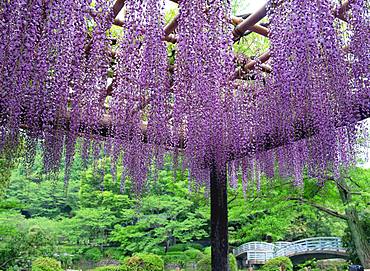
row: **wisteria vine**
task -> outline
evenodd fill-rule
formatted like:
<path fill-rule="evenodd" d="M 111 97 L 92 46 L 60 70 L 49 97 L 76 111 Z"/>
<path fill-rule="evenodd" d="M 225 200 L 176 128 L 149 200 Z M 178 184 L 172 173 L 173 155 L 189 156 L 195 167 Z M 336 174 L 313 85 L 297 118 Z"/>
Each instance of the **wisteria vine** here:
<path fill-rule="evenodd" d="M 215 165 L 219 171 L 228 171 L 230 187 L 237 188 L 239 176 L 245 192 L 254 185 L 259 191 L 262 176 L 293 176 L 293 183 L 298 186 L 303 184 L 304 171 L 317 178 L 321 184 L 329 177 L 337 178 L 354 160 L 356 139 L 361 128 L 356 122 L 370 115 L 369 64 L 370 66 L 369 0 L 349 1 L 348 23 L 349 41 L 346 47 L 336 28 L 336 8 L 332 1 L 270 0 L 268 6 L 270 48 L 273 70 L 272 75 L 263 73 L 260 64 L 256 64 L 255 75 L 251 81 L 236 79 L 230 19 L 231 9 L 229 0 L 179 0 L 180 12 L 178 20 L 175 67 L 169 65 L 164 29 L 164 0 L 126 0 L 123 33 L 112 61 L 111 42 L 107 34 L 113 21 L 112 1 L 68 0 L 16 0 L 0 2 L 0 63 L 0 151 L 6 150 L 5 146 L 16 146 L 26 137 L 27 163 L 31 164 L 39 143 L 42 147 L 45 172 L 57 172 L 65 154 L 65 185 L 67 186 L 78 138 L 82 137 L 81 154 L 85 161 L 92 157 L 96 166 L 103 156 L 110 156 L 112 179 L 117 179 L 117 164 L 122 169 L 120 189 L 124 190 L 126 177 L 134 179 L 134 191 L 139 194 L 144 190 L 150 169 L 160 169 L 163 165 L 164 153 L 174 150 L 175 166 L 180 152 L 184 168 L 188 167 L 190 184 L 209 186 L 210 168 Z M 107 92 L 108 71 L 115 64 L 112 93 Z M 97 170 L 104 181 L 104 170 Z"/>

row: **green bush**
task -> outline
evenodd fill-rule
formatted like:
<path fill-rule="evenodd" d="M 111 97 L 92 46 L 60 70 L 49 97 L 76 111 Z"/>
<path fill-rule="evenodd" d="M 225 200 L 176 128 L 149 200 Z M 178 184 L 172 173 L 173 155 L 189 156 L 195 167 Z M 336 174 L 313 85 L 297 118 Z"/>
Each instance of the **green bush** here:
<path fill-rule="evenodd" d="M 98 267 L 92 270 L 93 271 L 125 271 L 125 268 L 122 266 L 117 266 L 112 265 L 108 266 Z"/>
<path fill-rule="evenodd" d="M 264 271 L 279 271 L 280 269 L 280 267 L 285 267 L 283 268 L 287 271 L 292 271 L 293 269 L 293 265 L 291 261 L 288 257 L 278 257 L 269 260 L 262 266 L 261 270 Z"/>
<path fill-rule="evenodd" d="M 167 252 L 182 252 L 188 249 L 189 247 L 189 245 L 187 244 L 177 244 L 175 245 L 174 245 L 168 248 Z"/>
<path fill-rule="evenodd" d="M 104 255 L 106 258 L 110 258 L 113 259 L 118 260 L 122 258 L 122 251 L 120 249 L 114 248 L 109 248 L 104 251 Z"/>
<path fill-rule="evenodd" d="M 170 247 L 169 247 L 167 252 L 183 252 L 190 249 L 194 249 L 201 250 L 203 249 L 202 245 L 201 245 L 197 243 L 185 243 L 183 244 L 177 244 Z"/>
<path fill-rule="evenodd" d="M 197 266 L 197 270 L 200 271 L 212 271 L 211 268 L 211 255 L 205 254 L 207 255 L 204 255 L 202 259 L 198 261 Z"/>
<path fill-rule="evenodd" d="M 211 264 L 211 254 L 209 253 L 210 254 L 205 254 L 203 258 L 197 263 L 197 270 L 200 271 L 212 271 Z M 237 264 L 235 256 L 233 254 L 229 254 L 229 263 L 230 271 L 237 271 Z"/>
<path fill-rule="evenodd" d="M 163 248 L 164 247 L 156 246 L 153 247 L 149 250 L 145 252 L 157 255 L 161 255 L 161 256 L 165 254 L 165 252 Z"/>
<path fill-rule="evenodd" d="M 164 263 L 167 265 L 168 264 L 175 264 L 184 267 L 187 262 L 190 262 L 191 259 L 183 252 L 169 252 L 163 256 Z"/>
<path fill-rule="evenodd" d="M 32 262 L 32 271 L 63 271 L 63 269 L 61 267 L 61 263 L 58 261 L 52 258 L 45 257 L 41 257 L 39 258 L 38 258 Z"/>
<path fill-rule="evenodd" d="M 337 260 L 334 259 L 330 260 L 321 260 L 317 261 L 316 265 L 318 270 L 329 271 L 344 271 L 348 270 L 348 264 L 346 261 L 342 260 Z"/>
<path fill-rule="evenodd" d="M 203 259 L 204 254 L 199 250 L 192 248 L 187 250 L 184 253 L 189 259 L 196 262 L 200 260 L 202 257 Z"/>
<path fill-rule="evenodd" d="M 198 250 L 203 250 L 203 246 L 201 244 L 197 243 L 188 243 L 188 247 Z"/>
<path fill-rule="evenodd" d="M 163 271 L 164 269 L 164 263 L 162 259 L 158 255 L 152 254 L 148 254 L 138 253 L 140 254 L 135 254 L 134 256 L 126 258 L 124 261 L 124 265 L 125 271 Z"/>
<path fill-rule="evenodd" d="M 206 247 L 204 250 L 204 254 L 211 256 L 211 247 Z"/>
<path fill-rule="evenodd" d="M 91 248 L 87 250 L 86 250 L 83 255 L 85 259 L 90 260 L 96 262 L 100 261 L 103 257 L 103 255 L 99 248 Z"/>
<path fill-rule="evenodd" d="M 303 263 L 298 265 L 298 270 L 300 271 L 304 271 L 308 269 L 311 271 L 319 271 L 321 270 L 317 268 L 317 260 L 315 259 L 312 259 L 308 260 Z"/>

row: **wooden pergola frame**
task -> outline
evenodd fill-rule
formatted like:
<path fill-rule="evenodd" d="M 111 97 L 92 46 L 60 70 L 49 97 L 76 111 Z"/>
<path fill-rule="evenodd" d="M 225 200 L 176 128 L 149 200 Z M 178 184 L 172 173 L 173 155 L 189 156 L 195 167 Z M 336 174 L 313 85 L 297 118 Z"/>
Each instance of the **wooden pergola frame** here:
<path fill-rule="evenodd" d="M 230 19 L 230 23 L 232 23 L 235 27 L 232 32 L 234 40 L 238 40 L 248 31 L 256 33 L 267 38 L 269 33 L 269 29 L 259 24 L 258 24 L 267 14 L 267 4 L 265 4 L 255 12 L 251 14 L 245 19 L 241 17 L 237 17 L 233 16 Z M 247 72 L 253 70 L 258 62 L 263 70 L 263 71 L 267 72 L 271 72 L 271 67 L 267 65 L 263 64 L 269 60 L 271 56 L 270 52 L 268 51 L 259 56 L 257 59 L 251 60 L 242 67 L 242 71 Z M 172 43 L 177 43 L 177 35 L 172 33 L 177 29 L 178 23 L 179 13 L 164 27 L 164 34 L 163 40 Z M 113 10 L 115 19 L 113 24 L 118 26 L 122 26 L 124 22 L 117 18 L 118 14 L 120 13 L 124 6 L 124 0 L 117 0 L 113 6 Z M 345 0 L 342 4 L 338 11 L 333 11 L 333 14 L 338 18 L 344 21 L 347 21 L 345 14 L 349 8 L 349 4 L 348 0 Z M 175 3 L 179 2 L 176 0 L 170 0 Z"/>

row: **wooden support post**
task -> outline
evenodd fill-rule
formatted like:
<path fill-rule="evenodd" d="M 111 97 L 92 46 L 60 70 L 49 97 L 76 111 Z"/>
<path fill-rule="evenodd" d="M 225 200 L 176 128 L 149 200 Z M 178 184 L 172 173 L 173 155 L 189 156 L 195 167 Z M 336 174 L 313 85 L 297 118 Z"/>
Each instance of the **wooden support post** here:
<path fill-rule="evenodd" d="M 211 166 L 210 179 L 211 201 L 211 235 L 212 257 L 212 271 L 229 271 L 228 262 L 228 215 L 227 204 L 226 167 L 219 169 L 215 163 Z"/>

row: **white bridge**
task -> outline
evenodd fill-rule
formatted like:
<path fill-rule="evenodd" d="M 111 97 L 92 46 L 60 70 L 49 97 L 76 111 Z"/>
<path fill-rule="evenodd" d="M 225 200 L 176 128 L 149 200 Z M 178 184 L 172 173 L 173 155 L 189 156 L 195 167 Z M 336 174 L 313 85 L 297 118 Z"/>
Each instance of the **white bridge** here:
<path fill-rule="evenodd" d="M 263 264 L 270 259 L 281 256 L 285 256 L 293 259 L 326 258 L 346 258 L 347 256 L 346 251 L 342 244 L 341 239 L 336 237 L 319 237 L 313 238 L 304 239 L 293 242 L 278 242 L 274 243 L 258 242 L 252 242 L 246 243 L 233 250 L 234 255 L 243 261 L 243 265 Z"/>

